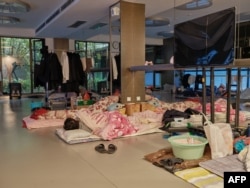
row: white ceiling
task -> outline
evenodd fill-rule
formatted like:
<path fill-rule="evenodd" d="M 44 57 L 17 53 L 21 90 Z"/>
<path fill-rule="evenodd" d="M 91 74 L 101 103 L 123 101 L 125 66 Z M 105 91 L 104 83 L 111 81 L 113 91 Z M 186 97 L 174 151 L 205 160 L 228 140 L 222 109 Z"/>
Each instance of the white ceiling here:
<path fill-rule="evenodd" d="M 105 26 L 99 29 L 94 30 L 88 29 L 96 23 L 109 23 L 109 7 L 113 4 L 119 2 L 116 0 L 71 0 L 72 4 L 62 11 L 58 9 L 69 0 L 22 0 L 25 2 L 30 4 L 31 9 L 28 13 L 8 14 L 8 16 L 14 16 L 20 19 L 21 22 L 14 25 L 7 25 L 0 24 L 0 36 L 7 36 L 29 37 L 54 38 L 66 38 L 84 40 L 98 39 L 98 36 L 107 35 L 109 34 L 109 25 Z M 197 17 L 228 8 L 232 7 L 236 7 L 237 14 L 242 13 L 236 18 L 242 21 L 250 20 L 250 5 L 249 0 L 213 0 L 213 4 L 211 7 L 199 10 L 187 11 L 174 9 L 174 7 L 192 1 L 190 0 L 126 0 L 129 2 L 140 3 L 145 4 L 146 10 L 145 17 L 159 16 L 170 20 L 170 24 L 168 26 L 154 27 L 146 27 L 146 36 L 150 38 L 162 38 L 156 35 L 158 32 L 165 31 L 169 33 L 173 32 L 173 25 Z M 77 21 L 86 21 L 86 23 L 76 28 L 71 28 L 67 27 Z M 55 10 L 59 10 L 58 15 L 48 23 L 45 24 L 47 19 L 57 11 Z M 0 13 L 0 16 L 6 16 L 6 14 Z M 41 25 L 43 25 L 42 29 L 38 30 Z"/>

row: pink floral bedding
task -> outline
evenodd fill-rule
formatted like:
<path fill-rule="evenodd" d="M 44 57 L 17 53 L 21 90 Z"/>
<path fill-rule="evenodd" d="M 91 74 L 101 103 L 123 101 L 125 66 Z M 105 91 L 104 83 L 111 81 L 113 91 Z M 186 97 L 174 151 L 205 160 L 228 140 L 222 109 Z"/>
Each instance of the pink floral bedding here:
<path fill-rule="evenodd" d="M 28 129 L 48 127 L 55 126 L 63 127 L 64 121 L 66 117 L 70 116 L 75 118 L 79 118 L 82 123 L 93 131 L 93 134 L 105 140 L 110 140 L 121 137 L 145 134 L 155 132 L 160 132 L 159 127 L 163 126 L 162 125 L 162 117 L 165 111 L 166 110 L 175 109 L 180 111 L 184 111 L 188 108 L 192 108 L 197 110 L 202 111 L 202 106 L 199 102 L 189 101 L 178 102 L 172 103 L 168 103 L 161 101 L 156 98 L 152 97 L 147 102 L 155 106 L 157 111 L 148 110 L 141 112 L 134 113 L 132 116 L 127 116 L 123 114 L 118 111 L 107 111 L 107 106 L 118 101 L 118 97 L 106 97 L 88 108 L 83 108 L 79 110 L 71 111 L 51 111 L 43 116 L 39 117 L 39 120 L 32 119 L 30 116 L 23 118 L 23 127 Z M 224 99 L 219 99 L 215 101 L 215 117 L 216 121 L 220 121 L 225 122 L 226 114 L 226 109 L 227 101 Z M 244 112 L 240 112 L 240 122 L 243 122 L 250 118 L 250 114 L 246 115 Z M 230 120 L 233 121 L 235 120 L 235 110 L 231 108 L 230 111 Z M 211 104 L 207 102 L 206 107 L 207 116 L 209 117 Z"/>
<path fill-rule="evenodd" d="M 227 104 L 227 100 L 222 98 L 218 98 L 214 103 L 215 104 L 207 103 L 206 106 L 206 115 L 209 116 L 210 116 L 211 112 L 211 105 L 214 105 L 215 114 L 215 121 L 220 122 L 226 122 L 226 118 Z M 243 111 L 239 111 L 239 122 L 245 122 L 247 119 L 247 113 Z M 235 117 L 236 113 L 235 109 L 232 108 L 232 106 L 230 106 L 230 122 L 235 122 Z M 202 112 L 202 106 L 200 106 L 195 109 L 197 110 L 201 112 Z"/>
<path fill-rule="evenodd" d="M 87 109 L 82 109 L 77 112 L 78 118 L 87 126 L 92 130 L 94 134 L 100 137 L 105 140 L 111 140 L 115 138 L 131 135 L 135 135 L 142 134 L 151 130 L 155 129 L 155 132 L 161 125 L 161 121 L 163 113 L 158 115 L 156 112 L 150 111 L 140 112 L 136 113 L 132 116 L 127 116 L 122 114 L 117 111 L 110 111 L 95 113 L 97 112 L 92 112 Z"/>
<path fill-rule="evenodd" d="M 113 111 L 109 112 L 104 112 L 104 113 L 107 117 L 107 124 L 102 127 L 99 128 L 94 130 L 93 131 L 94 134 L 99 136 L 105 140 L 112 140 L 112 139 L 128 135 L 130 135 L 137 132 L 138 130 L 134 125 L 130 123 L 127 117 L 117 111 Z"/>
<path fill-rule="evenodd" d="M 34 129 L 48 127 L 60 126 L 63 127 L 65 119 L 68 117 L 76 118 L 76 114 L 75 116 L 76 110 L 56 110 L 52 111 L 48 110 L 42 110 L 42 113 L 38 112 L 40 113 L 33 112 L 30 116 L 24 117 L 22 121 L 24 129 L 25 128 L 30 129 Z"/>

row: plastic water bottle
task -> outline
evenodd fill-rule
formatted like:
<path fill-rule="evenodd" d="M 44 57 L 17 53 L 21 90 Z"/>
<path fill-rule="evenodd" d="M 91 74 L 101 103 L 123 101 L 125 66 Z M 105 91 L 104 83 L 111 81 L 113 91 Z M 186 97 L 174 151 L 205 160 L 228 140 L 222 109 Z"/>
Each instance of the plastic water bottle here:
<path fill-rule="evenodd" d="M 250 137 L 250 124 L 248 124 L 248 126 L 245 132 L 245 135 L 248 137 Z"/>

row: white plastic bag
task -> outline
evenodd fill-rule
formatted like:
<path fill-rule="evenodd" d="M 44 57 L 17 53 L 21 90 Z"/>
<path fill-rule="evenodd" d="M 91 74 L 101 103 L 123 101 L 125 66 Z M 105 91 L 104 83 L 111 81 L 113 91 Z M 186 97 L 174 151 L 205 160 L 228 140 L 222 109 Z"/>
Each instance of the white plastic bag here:
<path fill-rule="evenodd" d="M 233 153 L 233 135 L 231 125 L 228 123 L 211 123 L 210 121 L 206 121 L 205 123 L 204 130 L 210 146 L 211 151 L 211 155 L 212 159 L 228 156 L 226 155 L 232 155 Z"/>

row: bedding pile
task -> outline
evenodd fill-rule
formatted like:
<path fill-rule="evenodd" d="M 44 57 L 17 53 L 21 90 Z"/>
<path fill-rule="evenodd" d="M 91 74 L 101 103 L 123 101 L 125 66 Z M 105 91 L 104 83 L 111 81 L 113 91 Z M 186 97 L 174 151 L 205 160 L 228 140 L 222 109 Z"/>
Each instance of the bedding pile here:
<path fill-rule="evenodd" d="M 187 101 L 171 103 L 164 102 L 152 96 L 146 96 L 146 106 L 144 102 L 138 105 L 140 110 L 138 110 L 129 115 L 126 114 L 126 105 L 119 103 L 119 96 L 108 96 L 103 98 L 102 98 L 94 104 L 88 107 L 75 110 L 47 110 L 41 109 L 32 113 L 31 115 L 23 118 L 23 127 L 30 129 L 55 126 L 59 128 L 56 129 L 56 134 L 63 140 L 68 143 L 77 143 L 98 140 L 110 140 L 122 137 L 133 136 L 164 131 L 160 129 L 163 126 L 162 121 L 164 113 L 168 110 L 174 110 L 182 112 L 190 108 L 201 112 L 202 107 L 201 103 L 196 101 Z M 76 119 L 80 122 L 82 126 L 79 130 L 84 129 L 89 134 L 73 134 L 73 137 L 67 135 L 68 133 L 63 127 L 65 120 L 69 117 Z M 219 99 L 215 104 L 216 114 L 226 114 L 226 99 Z M 240 119 L 241 121 L 245 121 L 250 115 L 242 112 Z M 197 124 L 196 120 L 201 118 L 194 117 L 187 120 Z M 209 106 L 212 105 L 208 103 L 207 106 L 208 113 L 205 115 L 209 115 Z M 231 113 L 232 115 L 236 112 L 231 108 Z"/>

